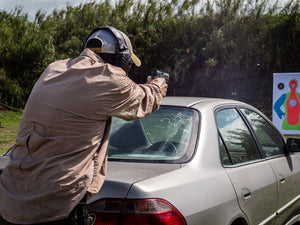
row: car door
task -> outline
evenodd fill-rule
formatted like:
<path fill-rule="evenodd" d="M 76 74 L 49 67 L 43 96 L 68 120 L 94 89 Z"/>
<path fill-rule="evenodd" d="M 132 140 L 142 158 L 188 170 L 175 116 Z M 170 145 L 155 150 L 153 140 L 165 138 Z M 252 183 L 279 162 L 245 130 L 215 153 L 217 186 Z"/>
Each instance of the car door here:
<path fill-rule="evenodd" d="M 300 176 L 300 164 L 299 166 L 300 158 L 300 154 L 288 154 L 285 149 L 285 143 L 281 135 L 275 129 L 263 116 L 258 114 L 258 113 L 248 109 L 240 109 L 244 114 L 250 123 L 260 144 L 261 149 L 263 152 L 264 156 L 273 169 L 275 174 L 276 174 L 278 186 L 278 207 L 277 207 L 279 215 L 282 211 L 286 210 L 299 198 Z"/>
<path fill-rule="evenodd" d="M 276 211 L 277 203 L 277 180 L 273 171 L 269 163 L 265 160 L 263 160 L 253 136 L 247 124 L 237 109 L 233 108 L 224 108 L 218 110 L 216 114 L 217 121 L 220 137 L 220 142 L 221 160 L 228 175 L 235 189 L 240 207 L 247 216 L 251 224 L 256 225 L 265 221 Z"/>

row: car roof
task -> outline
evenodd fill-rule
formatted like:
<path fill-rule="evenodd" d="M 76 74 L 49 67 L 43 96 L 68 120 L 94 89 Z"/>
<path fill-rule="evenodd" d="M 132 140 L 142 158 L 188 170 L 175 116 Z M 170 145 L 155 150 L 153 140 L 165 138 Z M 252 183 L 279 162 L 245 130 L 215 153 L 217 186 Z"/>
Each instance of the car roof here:
<path fill-rule="evenodd" d="M 203 97 L 194 97 L 174 96 L 168 96 L 162 99 L 161 105 L 172 106 L 191 107 L 200 103 L 204 103 L 208 104 L 212 106 L 219 106 L 225 104 L 239 104 L 248 105 L 244 103 L 239 101 L 228 99 L 217 98 Z"/>

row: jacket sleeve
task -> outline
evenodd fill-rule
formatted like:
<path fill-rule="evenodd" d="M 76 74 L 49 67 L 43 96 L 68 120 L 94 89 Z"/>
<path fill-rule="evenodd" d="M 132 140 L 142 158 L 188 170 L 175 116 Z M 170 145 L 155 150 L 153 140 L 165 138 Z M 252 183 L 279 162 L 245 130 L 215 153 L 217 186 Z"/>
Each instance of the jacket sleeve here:
<path fill-rule="evenodd" d="M 114 99 L 111 107 L 110 116 L 113 116 L 121 118 L 125 120 L 136 120 L 144 117 L 150 114 L 154 111 L 159 108 L 160 103 L 162 99 L 162 95 L 160 89 L 157 85 L 151 84 L 137 84 L 127 77 L 123 77 L 117 81 L 119 86 L 119 92 L 115 93 Z"/>

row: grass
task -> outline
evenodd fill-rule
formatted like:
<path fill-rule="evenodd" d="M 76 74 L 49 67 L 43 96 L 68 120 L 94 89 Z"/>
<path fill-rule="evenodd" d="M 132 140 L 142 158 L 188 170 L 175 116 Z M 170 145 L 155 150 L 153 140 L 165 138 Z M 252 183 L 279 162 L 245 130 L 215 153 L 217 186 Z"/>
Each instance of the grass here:
<path fill-rule="evenodd" d="M 0 154 L 1 154 L 7 151 L 10 147 L 14 145 L 16 138 L 21 118 L 22 115 L 22 111 L 15 112 L 13 111 L 0 111 L 0 120 L 1 124 L 0 133 Z"/>

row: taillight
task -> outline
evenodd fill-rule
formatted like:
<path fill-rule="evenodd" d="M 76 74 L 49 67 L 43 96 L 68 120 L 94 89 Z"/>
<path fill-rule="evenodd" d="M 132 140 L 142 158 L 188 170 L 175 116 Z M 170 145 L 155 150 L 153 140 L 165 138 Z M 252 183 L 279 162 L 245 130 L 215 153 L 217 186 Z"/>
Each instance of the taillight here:
<path fill-rule="evenodd" d="M 96 221 L 93 225 L 167 225 L 186 225 L 185 219 L 183 217 L 171 204 L 164 200 L 158 199 L 135 200 L 119 199 L 103 199 L 90 204 L 89 212 L 96 215 Z"/>

